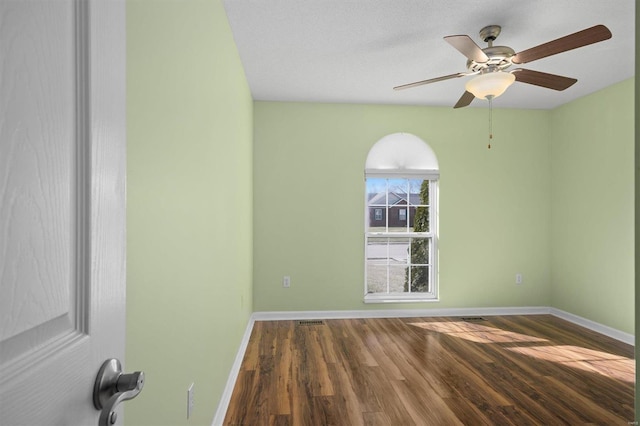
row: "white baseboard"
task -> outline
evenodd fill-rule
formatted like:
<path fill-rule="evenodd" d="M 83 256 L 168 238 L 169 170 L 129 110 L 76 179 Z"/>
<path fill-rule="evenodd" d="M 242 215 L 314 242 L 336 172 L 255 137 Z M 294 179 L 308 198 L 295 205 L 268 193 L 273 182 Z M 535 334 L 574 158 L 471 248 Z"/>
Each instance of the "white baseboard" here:
<path fill-rule="evenodd" d="M 556 308 L 550 308 L 550 314 L 567 321 L 591 330 L 612 338 L 630 345 L 635 346 L 635 335 L 627 333 L 584 318 Z"/>
<path fill-rule="evenodd" d="M 550 314 L 550 308 L 546 307 L 505 307 L 501 308 L 452 308 L 430 309 L 400 310 L 366 310 L 344 311 L 292 311 L 270 312 L 255 312 L 253 316 L 254 320 L 259 321 L 282 320 L 323 319 L 344 319 L 367 318 L 396 318 L 419 317 L 432 317 L 481 316 L 524 315 Z"/>
<path fill-rule="evenodd" d="M 500 307 L 496 308 L 454 308 L 403 310 L 366 310 L 344 311 L 292 311 L 270 312 L 254 312 L 251 317 L 247 326 L 215 415 L 212 426 L 221 426 L 224 420 L 232 394 L 233 390 L 255 321 L 295 320 L 316 319 L 345 319 L 378 318 L 436 317 L 494 316 L 521 315 L 534 315 L 549 314 L 607 336 L 631 345 L 635 344 L 635 336 L 555 308 L 545 307 Z"/>
<path fill-rule="evenodd" d="M 217 408 L 212 424 L 212 426 L 222 426 L 231 398 L 232 394 L 240 369 L 242 361 L 248 345 L 255 321 L 253 314 L 250 318 L 246 328 L 233 364 L 231 369 L 224 389 Z"/>

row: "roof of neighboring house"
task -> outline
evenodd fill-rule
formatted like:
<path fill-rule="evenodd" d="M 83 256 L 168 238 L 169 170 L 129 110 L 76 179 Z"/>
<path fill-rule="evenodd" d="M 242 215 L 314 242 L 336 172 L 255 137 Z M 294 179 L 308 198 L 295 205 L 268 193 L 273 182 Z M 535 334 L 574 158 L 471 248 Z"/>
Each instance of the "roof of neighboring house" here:
<path fill-rule="evenodd" d="M 405 205 L 407 202 L 407 194 L 403 193 L 389 192 L 389 206 L 400 205 Z M 385 191 L 377 193 L 368 193 L 368 201 L 369 205 L 386 205 L 386 193 Z M 410 193 L 409 196 L 409 204 L 414 205 L 421 205 L 420 194 L 418 193 Z"/>

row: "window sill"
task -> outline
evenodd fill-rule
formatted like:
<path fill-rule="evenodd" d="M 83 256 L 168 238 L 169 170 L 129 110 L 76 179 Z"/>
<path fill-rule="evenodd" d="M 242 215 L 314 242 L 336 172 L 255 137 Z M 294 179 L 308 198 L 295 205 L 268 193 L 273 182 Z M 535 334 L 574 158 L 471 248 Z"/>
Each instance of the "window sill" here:
<path fill-rule="evenodd" d="M 421 295 L 400 295 L 378 294 L 376 295 L 372 294 L 368 294 L 364 296 L 364 304 L 402 303 L 414 303 L 435 302 L 439 302 L 439 298 L 435 296 Z"/>

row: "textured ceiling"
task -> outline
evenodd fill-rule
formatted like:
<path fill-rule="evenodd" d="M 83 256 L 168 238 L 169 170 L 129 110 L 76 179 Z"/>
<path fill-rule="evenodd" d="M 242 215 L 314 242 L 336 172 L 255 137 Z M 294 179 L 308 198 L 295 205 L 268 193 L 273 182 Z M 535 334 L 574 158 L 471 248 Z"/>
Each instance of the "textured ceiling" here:
<path fill-rule="evenodd" d="M 466 71 L 466 58 L 442 39 L 448 35 L 468 34 L 480 47 L 487 47 L 477 34 L 481 28 L 490 24 L 502 25 L 502 32 L 494 44 L 510 46 L 517 52 L 598 24 L 606 25 L 614 36 L 609 40 L 528 63 L 523 68 L 577 78 L 578 82 L 563 93 L 517 82 L 493 102 L 495 107 L 530 108 L 546 109 L 555 107 L 628 78 L 634 76 L 635 5 L 633 0 L 489 0 L 483 1 L 457 0 L 224 0 L 227 13 L 254 100 L 453 106 L 462 94 L 467 77 L 440 82 L 402 91 L 394 91 L 391 87 L 420 80 Z M 485 107 L 487 102 L 476 99 L 470 107 Z"/>

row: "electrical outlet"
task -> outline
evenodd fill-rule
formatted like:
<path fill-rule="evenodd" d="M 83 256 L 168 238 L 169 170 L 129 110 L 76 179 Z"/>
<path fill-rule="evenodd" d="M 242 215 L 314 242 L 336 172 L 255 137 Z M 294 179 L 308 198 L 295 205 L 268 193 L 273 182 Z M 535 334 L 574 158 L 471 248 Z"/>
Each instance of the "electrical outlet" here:
<path fill-rule="evenodd" d="M 190 418 L 194 408 L 194 383 L 192 383 L 189 387 L 187 391 L 187 419 L 189 419 Z"/>
<path fill-rule="evenodd" d="M 516 284 L 522 284 L 523 280 L 523 277 L 521 273 L 517 273 L 516 276 L 516 280 L 515 278 Z"/>
<path fill-rule="evenodd" d="M 290 276 L 284 276 L 283 278 L 283 282 L 282 284 L 284 288 L 289 288 L 291 284 L 291 281 Z"/>

